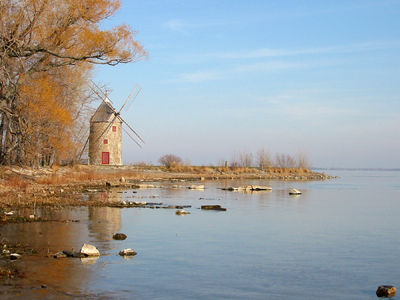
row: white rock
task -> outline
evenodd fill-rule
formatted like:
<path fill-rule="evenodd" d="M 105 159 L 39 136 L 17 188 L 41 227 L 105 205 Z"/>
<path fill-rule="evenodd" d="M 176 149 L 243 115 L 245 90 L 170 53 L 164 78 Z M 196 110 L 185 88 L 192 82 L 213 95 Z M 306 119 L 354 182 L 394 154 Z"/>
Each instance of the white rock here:
<path fill-rule="evenodd" d="M 21 259 L 22 256 L 20 254 L 16 253 L 12 253 L 11 255 L 10 253 L 10 259 L 12 260 Z"/>
<path fill-rule="evenodd" d="M 302 194 L 301 191 L 300 191 L 296 189 L 292 189 L 289 193 L 291 195 L 298 195 Z"/>
<path fill-rule="evenodd" d="M 191 189 L 204 189 L 205 187 L 205 185 L 192 185 L 188 188 Z"/>
<path fill-rule="evenodd" d="M 124 256 L 133 256 L 137 254 L 133 249 L 129 248 L 122 250 L 119 252 L 119 255 Z"/>
<path fill-rule="evenodd" d="M 82 254 L 89 256 L 100 256 L 100 253 L 96 247 L 92 245 L 87 244 L 83 244 L 81 249 L 80 252 Z"/>
<path fill-rule="evenodd" d="M 177 215 L 183 215 L 190 214 L 190 213 L 182 209 L 180 209 L 175 212 Z"/>

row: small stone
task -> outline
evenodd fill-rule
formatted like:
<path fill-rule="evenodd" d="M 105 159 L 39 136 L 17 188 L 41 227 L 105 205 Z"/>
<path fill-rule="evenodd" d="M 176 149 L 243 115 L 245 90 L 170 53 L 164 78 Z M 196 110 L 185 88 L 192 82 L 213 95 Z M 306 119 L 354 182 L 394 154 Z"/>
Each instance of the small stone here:
<path fill-rule="evenodd" d="M 57 252 L 53 257 L 58 259 L 61 258 L 66 258 L 67 256 L 65 253 L 61 252 Z"/>
<path fill-rule="evenodd" d="M 23 257 L 21 255 L 16 253 L 12 253 L 11 255 L 10 253 L 10 259 L 13 260 L 21 259 Z"/>
<path fill-rule="evenodd" d="M 120 256 L 133 256 L 137 254 L 135 251 L 130 248 L 122 250 L 119 253 Z"/>
<path fill-rule="evenodd" d="M 113 235 L 113 239 L 116 240 L 124 240 L 128 237 L 124 234 L 122 233 L 116 233 Z"/>
<path fill-rule="evenodd" d="M 74 251 L 72 251 L 64 250 L 63 253 L 68 257 L 80 258 L 85 257 L 85 254 Z"/>
<path fill-rule="evenodd" d="M 80 253 L 85 255 L 86 256 L 100 256 L 100 253 L 96 247 L 92 245 L 87 244 L 83 244 L 81 249 L 80 252 Z"/>
<path fill-rule="evenodd" d="M 396 287 L 395 287 L 391 285 L 382 285 L 380 286 L 379 286 L 376 292 L 376 295 L 379 297 L 391 297 L 395 296 L 397 291 Z"/>
<path fill-rule="evenodd" d="M 302 192 L 296 189 L 292 189 L 289 193 L 289 195 L 300 195 L 301 193 Z"/>
<path fill-rule="evenodd" d="M 227 209 L 225 208 L 223 208 L 219 205 L 204 205 L 200 207 L 202 208 L 200 209 L 205 210 L 210 210 L 223 211 L 227 211 Z"/>
<path fill-rule="evenodd" d="M 191 185 L 191 186 L 187 188 L 192 189 L 197 189 L 195 190 L 200 189 L 204 189 L 205 187 L 205 185 Z"/>
<path fill-rule="evenodd" d="M 182 215 L 191 214 L 189 212 L 182 209 L 180 209 L 176 211 L 175 214 L 178 215 Z"/>

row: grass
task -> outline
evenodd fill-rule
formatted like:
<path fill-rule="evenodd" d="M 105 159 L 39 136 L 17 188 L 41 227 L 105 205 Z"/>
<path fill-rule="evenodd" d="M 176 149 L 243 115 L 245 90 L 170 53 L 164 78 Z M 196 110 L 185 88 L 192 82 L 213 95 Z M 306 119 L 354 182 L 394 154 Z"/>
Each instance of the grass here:
<path fill-rule="evenodd" d="M 194 173 L 198 174 L 205 173 L 224 173 L 233 172 L 237 174 L 252 174 L 256 173 L 265 172 L 280 174 L 306 174 L 310 173 L 310 170 L 305 168 L 284 168 L 272 167 L 262 170 L 256 167 L 226 167 L 204 166 L 190 166 L 182 164 L 179 164 L 169 167 L 160 167 L 164 171 L 174 172 L 189 173 Z"/>
<path fill-rule="evenodd" d="M 5 172 L 0 172 L 3 178 L 2 185 L 5 191 L 11 191 L 26 192 L 34 185 L 60 186 L 71 184 L 71 185 L 109 181 L 116 181 L 122 178 L 131 181 L 144 181 L 154 179 L 155 174 L 147 171 L 162 171 L 156 177 L 163 178 L 171 177 L 166 173 L 181 173 L 185 176 L 210 175 L 229 175 L 233 174 L 237 175 L 256 174 L 300 175 L 306 175 L 312 172 L 310 170 L 301 168 L 281 168 L 271 167 L 264 170 L 253 167 L 230 167 L 208 166 L 191 166 L 187 164 L 177 164 L 171 167 L 159 166 L 130 166 L 126 168 L 108 167 L 96 167 L 79 165 L 72 167 L 57 167 L 45 174 L 38 174 L 31 176 L 24 176 L 20 174 L 13 174 L 5 176 Z"/>

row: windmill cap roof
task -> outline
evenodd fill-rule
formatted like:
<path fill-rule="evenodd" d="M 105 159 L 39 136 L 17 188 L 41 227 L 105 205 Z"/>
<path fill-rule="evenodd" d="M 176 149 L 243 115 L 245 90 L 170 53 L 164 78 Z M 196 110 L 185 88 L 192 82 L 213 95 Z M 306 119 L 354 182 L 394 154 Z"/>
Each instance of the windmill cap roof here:
<path fill-rule="evenodd" d="M 110 102 L 107 97 L 99 106 L 94 114 L 91 119 L 91 122 L 112 122 L 115 116 L 115 110 L 113 110 Z M 121 122 L 119 119 L 117 121 Z"/>

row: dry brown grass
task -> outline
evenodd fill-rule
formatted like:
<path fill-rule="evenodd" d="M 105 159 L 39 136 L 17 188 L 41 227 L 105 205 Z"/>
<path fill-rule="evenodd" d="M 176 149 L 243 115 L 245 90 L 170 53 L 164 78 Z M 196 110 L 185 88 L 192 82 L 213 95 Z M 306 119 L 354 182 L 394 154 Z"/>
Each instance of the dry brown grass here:
<path fill-rule="evenodd" d="M 88 166 L 58 167 L 50 171 L 38 173 L 28 176 L 21 173 L 20 175 L 13 173 L 5 176 L 5 172 L 0 173 L 3 179 L 1 183 L 0 196 L 4 196 L 27 192 L 39 186 L 46 188 L 53 186 L 63 186 L 67 185 L 72 186 L 104 185 L 107 182 L 116 182 L 122 178 L 127 182 L 138 181 L 145 181 L 165 179 L 178 178 L 197 178 L 201 177 L 210 178 L 230 178 L 233 176 L 275 176 L 300 175 L 305 176 L 314 173 L 307 169 L 285 168 L 270 168 L 262 171 L 258 168 L 240 167 L 191 166 L 187 164 L 178 164 L 170 168 L 151 166 L 141 167 L 133 166 L 117 168 L 118 167 L 98 167 Z"/>
<path fill-rule="evenodd" d="M 269 172 L 279 174 L 306 174 L 310 173 L 310 170 L 306 168 L 280 168 L 272 167 L 268 169 Z"/>
<path fill-rule="evenodd" d="M 40 184 L 55 185 L 61 185 L 73 183 L 83 183 L 95 181 L 112 181 L 121 179 L 122 177 L 126 179 L 133 180 L 146 180 L 146 175 L 141 173 L 137 171 L 117 171 L 119 172 L 111 171 L 106 171 L 104 170 L 100 171 L 92 169 L 88 170 L 82 170 L 78 172 L 74 171 L 61 174 L 55 174 L 37 179 L 36 183 Z"/>
<path fill-rule="evenodd" d="M 5 181 L 5 186 L 6 186 L 12 189 L 22 190 L 24 191 L 28 188 L 29 184 L 29 182 L 25 179 L 19 176 L 9 176 Z"/>
<path fill-rule="evenodd" d="M 253 174 L 260 173 L 262 170 L 260 168 L 252 167 L 225 167 L 203 166 L 193 166 L 181 164 L 177 164 L 170 167 L 160 167 L 161 170 L 170 172 L 179 173 L 207 174 L 218 173 L 224 173 L 233 172 L 236 174 Z M 263 170 L 263 171 L 278 174 L 306 174 L 310 173 L 310 170 L 305 168 L 282 168 L 273 167 Z"/>

